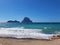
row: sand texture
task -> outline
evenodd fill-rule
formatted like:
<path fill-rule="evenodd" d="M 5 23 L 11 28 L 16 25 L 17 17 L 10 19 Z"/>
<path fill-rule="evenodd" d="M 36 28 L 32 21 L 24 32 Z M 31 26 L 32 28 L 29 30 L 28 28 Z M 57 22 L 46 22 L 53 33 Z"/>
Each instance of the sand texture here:
<path fill-rule="evenodd" d="M 29 39 L 19 39 L 7 38 L 0 38 L 0 45 L 60 45 L 60 39 L 50 40 L 52 41 L 45 40 L 41 40 Z"/>

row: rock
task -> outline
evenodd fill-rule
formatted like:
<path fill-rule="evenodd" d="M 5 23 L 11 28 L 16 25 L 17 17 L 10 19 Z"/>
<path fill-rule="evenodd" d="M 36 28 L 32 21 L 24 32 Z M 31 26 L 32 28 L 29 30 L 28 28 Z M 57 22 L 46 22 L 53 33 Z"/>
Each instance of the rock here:
<path fill-rule="evenodd" d="M 60 38 L 60 35 L 58 35 L 56 36 Z"/>
<path fill-rule="evenodd" d="M 23 23 L 27 23 L 25 24 L 29 23 L 32 23 L 32 19 L 31 21 L 28 17 L 25 17 L 22 22 Z"/>
<path fill-rule="evenodd" d="M 52 38 L 52 40 L 59 39 L 60 39 L 60 35 L 54 35 Z"/>
<path fill-rule="evenodd" d="M 9 23 L 20 23 L 20 22 L 16 20 L 14 21 L 10 20 L 6 22 Z"/>

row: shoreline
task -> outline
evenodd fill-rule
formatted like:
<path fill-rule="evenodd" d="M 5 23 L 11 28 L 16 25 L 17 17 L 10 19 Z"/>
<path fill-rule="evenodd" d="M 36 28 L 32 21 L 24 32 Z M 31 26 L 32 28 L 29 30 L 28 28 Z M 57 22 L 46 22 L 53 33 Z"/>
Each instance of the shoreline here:
<path fill-rule="evenodd" d="M 0 45 L 60 45 L 60 39 L 56 39 L 48 41 L 49 40 L 43 40 L 31 39 L 21 39 L 9 38 L 0 38 Z"/>

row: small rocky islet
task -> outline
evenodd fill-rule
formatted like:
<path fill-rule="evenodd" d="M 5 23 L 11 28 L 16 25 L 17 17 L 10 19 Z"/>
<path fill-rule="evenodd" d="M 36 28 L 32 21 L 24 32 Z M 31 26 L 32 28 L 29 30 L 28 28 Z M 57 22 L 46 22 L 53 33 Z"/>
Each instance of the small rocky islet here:
<path fill-rule="evenodd" d="M 23 23 L 28 24 L 29 23 L 33 23 L 31 19 L 27 17 L 25 17 L 22 21 L 22 22 L 15 20 L 14 21 L 12 20 L 7 21 L 7 23 Z"/>

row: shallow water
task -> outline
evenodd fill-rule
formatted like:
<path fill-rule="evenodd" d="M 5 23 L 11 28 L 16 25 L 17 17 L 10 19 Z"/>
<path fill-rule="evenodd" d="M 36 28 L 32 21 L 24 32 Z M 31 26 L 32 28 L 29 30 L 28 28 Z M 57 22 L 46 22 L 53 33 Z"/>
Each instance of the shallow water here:
<path fill-rule="evenodd" d="M 0 23 L 0 28 L 18 28 L 31 29 L 42 29 L 42 31 L 40 32 L 47 34 L 52 34 L 60 32 L 60 24 L 25 24 L 13 23 L 2 23 L 1 25 Z"/>
<path fill-rule="evenodd" d="M 3 37 L 10 37 L 23 38 L 30 38 L 43 39 L 49 39 L 55 34 L 56 34 L 60 33 L 60 24 L 25 24 L 13 23 L 3 23 L 1 24 L 0 25 L 0 36 Z"/>

